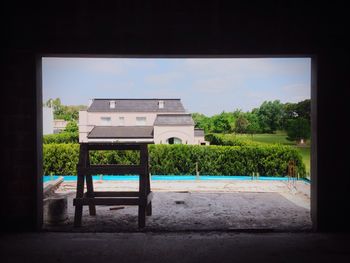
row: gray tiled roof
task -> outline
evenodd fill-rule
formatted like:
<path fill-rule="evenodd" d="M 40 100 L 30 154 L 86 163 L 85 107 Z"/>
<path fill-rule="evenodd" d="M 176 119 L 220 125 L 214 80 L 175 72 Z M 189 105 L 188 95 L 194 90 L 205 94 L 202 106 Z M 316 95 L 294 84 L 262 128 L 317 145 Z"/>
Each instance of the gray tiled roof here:
<path fill-rule="evenodd" d="M 152 99 L 115 99 L 109 98 L 111 99 L 94 99 L 87 111 L 92 112 L 166 112 L 164 113 L 171 112 L 186 112 L 182 104 L 180 99 L 156 99 L 158 98 Z M 115 108 L 113 109 L 110 108 L 109 103 L 111 101 L 115 101 Z M 158 105 L 159 101 L 164 101 L 164 108 L 160 109 Z"/>
<path fill-rule="evenodd" d="M 153 127 L 151 126 L 95 126 L 92 130 L 88 135 L 88 139 L 97 138 L 149 138 L 153 138 Z"/>
<path fill-rule="evenodd" d="M 195 129 L 194 132 L 194 136 L 205 136 L 204 131 L 203 129 Z"/>
<path fill-rule="evenodd" d="M 158 114 L 154 123 L 155 126 L 165 126 L 169 125 L 182 126 L 194 125 L 194 122 L 192 118 L 191 114 Z"/>

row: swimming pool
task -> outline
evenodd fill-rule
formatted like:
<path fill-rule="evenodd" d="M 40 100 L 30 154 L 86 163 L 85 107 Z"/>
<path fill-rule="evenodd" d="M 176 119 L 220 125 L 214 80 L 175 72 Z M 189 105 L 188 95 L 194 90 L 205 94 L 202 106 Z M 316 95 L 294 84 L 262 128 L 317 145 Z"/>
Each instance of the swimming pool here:
<path fill-rule="evenodd" d="M 152 175 L 151 179 L 156 181 L 158 180 L 171 181 L 186 180 L 184 181 L 199 180 L 207 181 L 210 180 L 253 180 L 252 176 L 225 176 L 203 175 L 199 176 L 187 175 Z M 93 176 L 93 180 L 116 181 L 138 181 L 140 176 L 136 175 L 127 175 L 123 176 L 119 175 L 96 175 L 98 176 Z M 257 179 L 255 176 L 254 180 L 270 181 L 275 180 L 283 181 L 287 181 L 289 177 L 279 177 L 265 176 L 261 176 Z M 42 181 L 46 182 L 57 179 L 62 176 L 44 176 Z M 74 176 L 69 175 L 63 176 L 65 181 L 76 181 L 78 177 Z M 309 180 L 305 179 L 299 179 L 304 181 L 309 182 Z"/>

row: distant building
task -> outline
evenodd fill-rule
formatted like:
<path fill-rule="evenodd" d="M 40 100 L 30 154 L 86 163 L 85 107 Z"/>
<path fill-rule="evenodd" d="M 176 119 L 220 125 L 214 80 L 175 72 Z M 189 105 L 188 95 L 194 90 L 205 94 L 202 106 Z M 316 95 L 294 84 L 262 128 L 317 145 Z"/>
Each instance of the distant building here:
<path fill-rule="evenodd" d="M 45 135 L 49 134 L 53 134 L 54 132 L 53 117 L 54 119 L 53 110 L 53 109 L 49 107 L 43 107 L 43 134 Z"/>
<path fill-rule="evenodd" d="M 68 123 L 69 122 L 62 119 L 56 119 L 54 120 L 53 121 L 53 129 L 55 134 L 58 133 L 62 132 L 66 127 L 66 126 Z"/>
<path fill-rule="evenodd" d="M 204 131 L 199 129 L 194 129 L 195 124 L 191 115 L 185 111 L 180 99 L 93 99 L 90 104 L 87 110 L 79 111 L 79 142 L 98 142 L 115 141 L 126 142 L 130 141 L 135 142 L 146 141 L 158 144 L 208 144 L 204 138 Z"/>

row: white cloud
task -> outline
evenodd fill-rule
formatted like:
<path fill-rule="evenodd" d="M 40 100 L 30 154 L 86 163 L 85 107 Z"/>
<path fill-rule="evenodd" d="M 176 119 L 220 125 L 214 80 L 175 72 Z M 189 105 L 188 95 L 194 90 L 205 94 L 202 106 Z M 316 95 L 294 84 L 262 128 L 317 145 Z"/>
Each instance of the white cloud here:
<path fill-rule="evenodd" d="M 275 58 L 266 59 L 268 58 L 235 58 L 233 59 L 186 59 L 184 63 L 184 69 L 189 71 L 193 74 L 211 76 L 221 76 L 234 75 L 244 77 L 249 77 L 264 76 L 274 74 L 274 75 L 289 74 L 287 75 L 304 73 L 310 71 L 310 60 L 307 64 L 304 59 L 292 58 L 288 59 L 288 63 L 286 63 L 286 59 Z"/>
<path fill-rule="evenodd" d="M 164 86 L 169 85 L 176 81 L 180 80 L 182 78 L 182 74 L 178 73 L 180 72 L 174 72 L 175 71 L 171 72 L 159 74 L 156 74 L 150 75 L 145 78 L 145 81 L 147 84 L 159 86 Z"/>
<path fill-rule="evenodd" d="M 65 97 L 75 97 L 75 101 L 82 100 L 82 97 L 140 97 L 171 97 L 182 98 L 186 107 L 194 111 L 203 111 L 208 114 L 218 113 L 223 110 L 231 110 L 237 108 L 248 110 L 259 105 L 265 100 L 273 100 L 278 99 L 282 102 L 296 102 L 310 97 L 310 60 L 300 59 L 259 59 L 255 58 L 233 59 L 165 59 L 161 61 L 156 59 L 129 59 L 123 58 L 119 59 L 105 58 L 43 58 L 43 83 L 46 89 L 44 96 L 61 97 L 63 102 Z M 74 98 L 70 103 L 74 105 Z"/>
<path fill-rule="evenodd" d="M 235 90 L 241 87 L 243 82 L 242 81 L 239 77 L 235 77 L 231 76 L 233 77 L 218 77 L 206 78 L 202 78 L 193 82 L 192 87 L 193 90 L 198 92 L 213 93 L 220 93 Z"/>
<path fill-rule="evenodd" d="M 88 63 L 84 64 L 87 70 L 94 72 L 103 73 L 113 74 L 117 74 L 119 75 L 125 72 L 125 68 L 123 67 L 122 63 L 117 63 L 111 59 L 90 59 Z"/>
<path fill-rule="evenodd" d="M 100 91 L 106 90 L 115 91 L 116 93 L 125 92 L 123 91 L 131 92 L 131 90 L 135 88 L 135 83 L 131 81 L 126 81 L 124 82 L 113 83 L 109 82 L 103 83 L 97 85 L 96 84 L 94 88 L 98 89 Z"/>
<path fill-rule="evenodd" d="M 43 58 L 43 63 L 46 68 L 50 70 L 61 71 L 67 71 L 65 72 L 74 71 L 85 71 L 92 74 L 96 73 L 119 74 L 125 73 L 126 66 L 125 68 L 123 61 L 121 61 L 109 58 L 53 58 L 49 58 Z"/>
<path fill-rule="evenodd" d="M 282 92 L 284 92 L 286 97 L 287 97 L 287 100 L 291 102 L 296 102 L 307 99 L 311 98 L 311 86 L 307 84 L 299 83 L 301 84 L 293 84 L 285 86 L 281 88 Z"/>

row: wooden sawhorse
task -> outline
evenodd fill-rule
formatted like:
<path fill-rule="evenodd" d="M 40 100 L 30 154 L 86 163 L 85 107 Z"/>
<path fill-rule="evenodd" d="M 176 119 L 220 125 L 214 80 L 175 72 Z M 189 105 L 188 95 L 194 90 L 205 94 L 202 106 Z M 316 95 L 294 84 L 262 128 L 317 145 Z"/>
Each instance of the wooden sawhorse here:
<path fill-rule="evenodd" d="M 76 198 L 72 201 L 75 208 L 74 226 L 76 227 L 81 226 L 82 218 L 83 206 L 88 204 L 90 215 L 96 215 L 96 205 L 134 205 L 138 206 L 138 224 L 139 228 L 145 228 L 146 216 L 152 216 L 152 202 L 151 202 L 153 195 L 150 189 L 149 162 L 148 147 L 148 143 L 80 143 L 80 149 L 79 162 L 77 166 L 77 187 Z M 124 192 L 103 191 L 95 192 L 93 186 L 92 175 L 98 175 L 101 174 L 117 175 L 134 174 L 139 174 L 139 192 L 122 191 Z M 91 165 L 89 159 L 89 150 L 136 150 L 140 152 L 140 163 L 137 165 L 120 165 L 116 164 L 104 165 Z M 87 192 L 84 194 L 84 182 L 86 179 Z"/>

